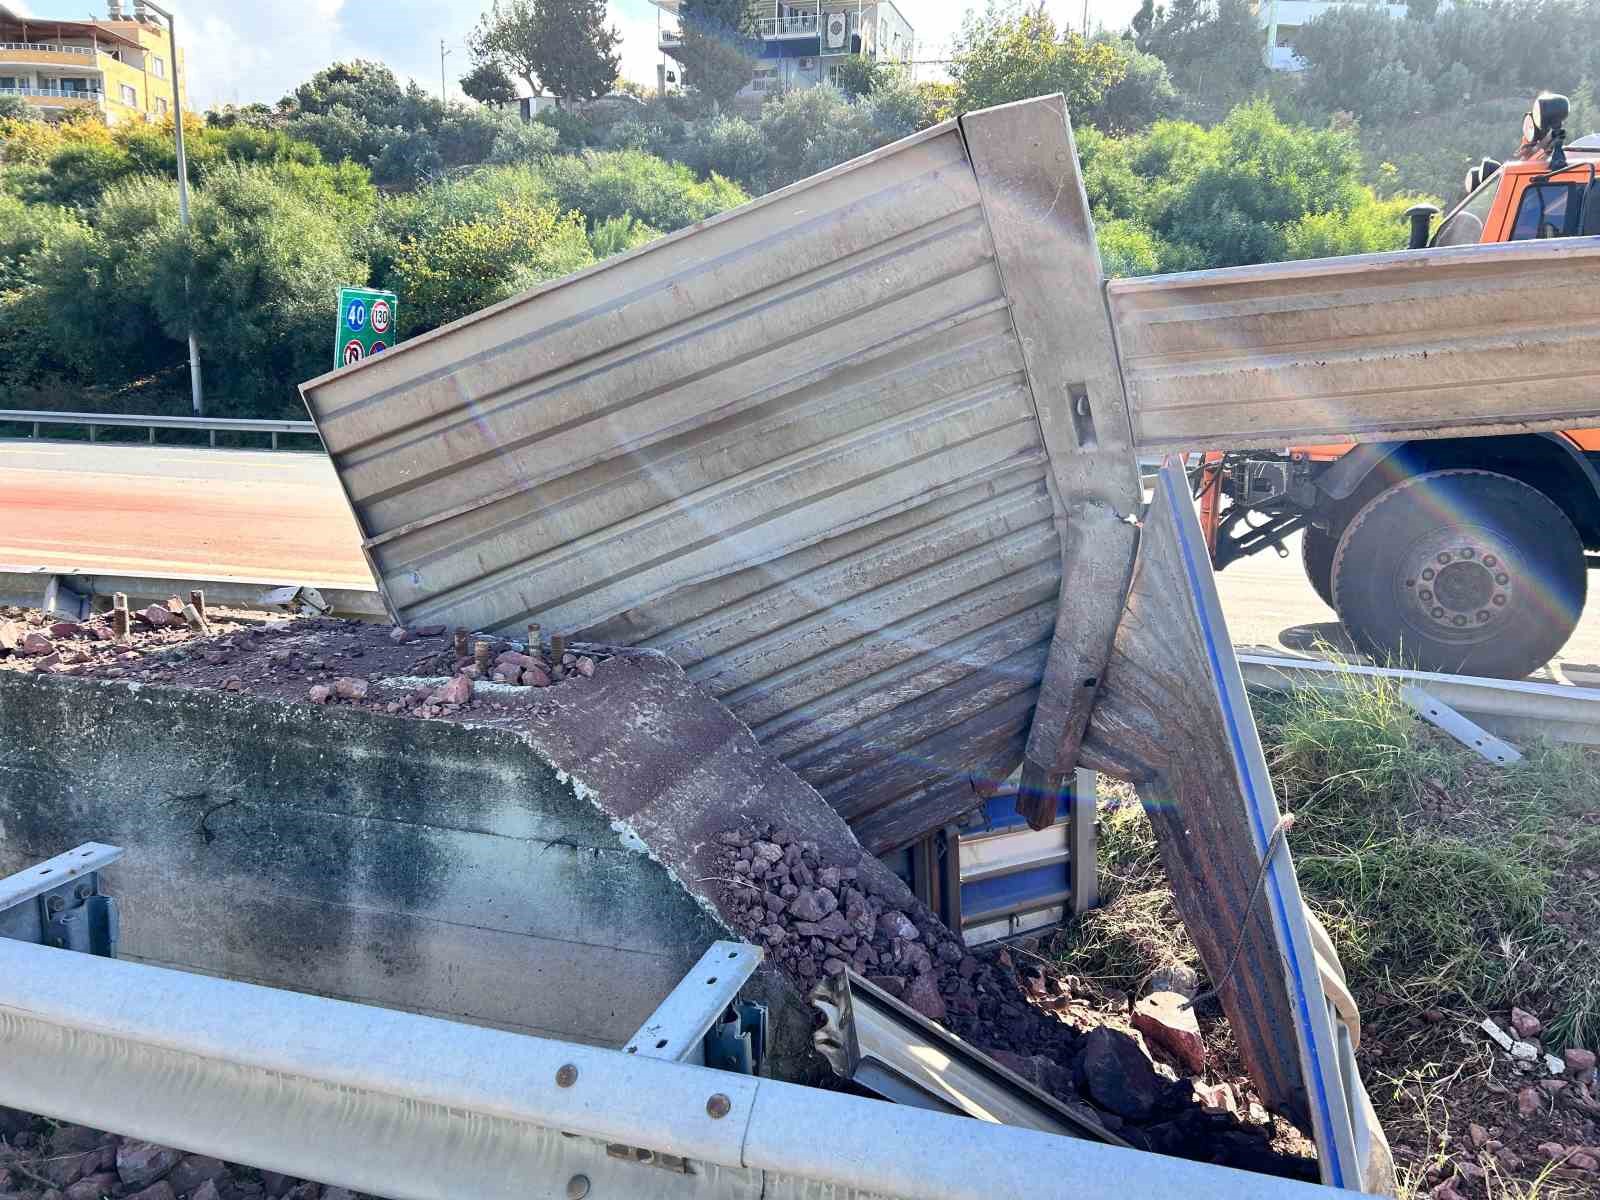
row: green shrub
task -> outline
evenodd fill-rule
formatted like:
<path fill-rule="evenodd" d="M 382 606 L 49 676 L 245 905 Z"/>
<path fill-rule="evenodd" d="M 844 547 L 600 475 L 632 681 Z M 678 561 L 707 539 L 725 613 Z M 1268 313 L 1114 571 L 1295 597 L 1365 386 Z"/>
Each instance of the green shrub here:
<path fill-rule="evenodd" d="M 715 176 L 703 183 L 683 164 L 670 163 L 638 151 L 592 151 L 584 154 L 550 158 L 539 168 L 544 184 L 561 211 L 575 211 L 583 214 L 591 227 L 609 218 L 629 214 L 658 229 L 670 232 L 742 202 L 749 197 L 735 184 Z"/>

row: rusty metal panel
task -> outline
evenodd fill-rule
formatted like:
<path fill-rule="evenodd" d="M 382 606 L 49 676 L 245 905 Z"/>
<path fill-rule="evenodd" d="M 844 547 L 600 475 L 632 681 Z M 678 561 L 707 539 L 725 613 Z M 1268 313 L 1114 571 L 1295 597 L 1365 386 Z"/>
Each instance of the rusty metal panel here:
<path fill-rule="evenodd" d="M 1552 430 L 1589 424 L 1600 389 L 1600 239 L 1587 238 L 1450 248 L 1273 264 L 1113 282 L 1107 286 L 1139 451 L 1238 448 Z"/>
<path fill-rule="evenodd" d="M 516 633 L 531 619 L 574 635 L 667 651 L 845 814 L 871 850 L 900 846 L 980 801 L 970 777 L 1009 774 L 1021 756 L 1054 623 L 1061 558 L 1045 443 L 975 176 L 960 132 L 952 122 L 307 384 L 302 390 L 354 510 L 377 578 L 397 618 Z"/>

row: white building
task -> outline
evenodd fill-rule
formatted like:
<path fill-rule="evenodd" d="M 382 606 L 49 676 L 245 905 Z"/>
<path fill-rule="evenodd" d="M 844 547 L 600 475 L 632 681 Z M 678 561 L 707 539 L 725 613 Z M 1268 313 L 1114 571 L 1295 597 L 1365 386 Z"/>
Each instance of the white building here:
<path fill-rule="evenodd" d="M 1306 65 L 1293 52 L 1293 38 L 1301 27 L 1319 16 L 1336 8 L 1357 5 L 1378 11 L 1395 19 L 1405 19 L 1408 11 L 1405 4 L 1378 3 L 1373 0 L 1256 0 L 1255 9 L 1258 26 L 1266 35 L 1263 57 L 1264 65 L 1275 70 L 1300 70 Z"/>
<path fill-rule="evenodd" d="M 840 65 L 853 56 L 865 56 L 880 62 L 910 64 L 916 39 L 912 27 L 891 0 L 758 0 L 758 35 L 761 43 L 753 78 L 738 98 L 757 103 L 767 95 L 834 81 Z M 658 47 L 664 57 L 658 71 L 658 83 L 663 91 L 685 84 L 682 66 L 672 55 L 682 44 L 678 21 L 680 0 L 652 0 L 658 10 Z"/>

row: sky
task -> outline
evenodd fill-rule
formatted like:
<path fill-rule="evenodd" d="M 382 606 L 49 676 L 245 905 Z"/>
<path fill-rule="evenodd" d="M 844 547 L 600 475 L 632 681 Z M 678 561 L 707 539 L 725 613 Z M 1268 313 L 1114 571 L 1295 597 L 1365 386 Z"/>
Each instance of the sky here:
<path fill-rule="evenodd" d="M 189 4 L 169 2 L 189 67 L 190 101 L 200 108 L 226 103 L 274 102 L 320 68 L 336 60 L 360 57 L 382 60 L 399 74 L 434 90 L 440 86 L 440 41 L 444 42 L 446 83 L 452 96 L 460 96 L 455 79 L 469 67 L 465 40 L 487 5 L 486 0 L 199 0 Z M 611 21 L 622 34 L 622 74 L 627 78 L 653 85 L 659 54 L 655 46 L 656 10 L 647 0 L 609 0 Z M 919 59 L 943 58 L 969 4 L 966 0 L 895 0 L 917 33 Z M 42 18 L 80 19 L 104 15 L 104 0 L 7 0 L 6 5 Z M 1089 0 L 1090 25 L 1125 28 L 1139 0 Z M 1050 0 L 1047 6 L 1060 24 L 1076 27 L 1082 20 L 1083 0 Z M 938 67 L 919 67 L 920 78 L 938 77 Z"/>

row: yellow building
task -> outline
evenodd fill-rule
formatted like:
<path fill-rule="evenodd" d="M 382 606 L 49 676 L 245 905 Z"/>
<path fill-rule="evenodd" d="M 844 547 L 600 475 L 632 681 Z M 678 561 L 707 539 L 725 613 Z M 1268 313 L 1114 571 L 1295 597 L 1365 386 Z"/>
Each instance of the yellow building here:
<path fill-rule="evenodd" d="M 125 18 L 119 0 L 111 0 L 110 16 L 105 21 L 57 21 L 21 16 L 0 4 L 0 95 L 16 95 L 46 118 L 58 119 L 85 109 L 100 113 L 109 124 L 132 120 L 158 121 L 170 113 L 174 70 L 184 107 L 188 106 L 183 50 L 173 63 L 167 29 L 154 21 Z"/>

